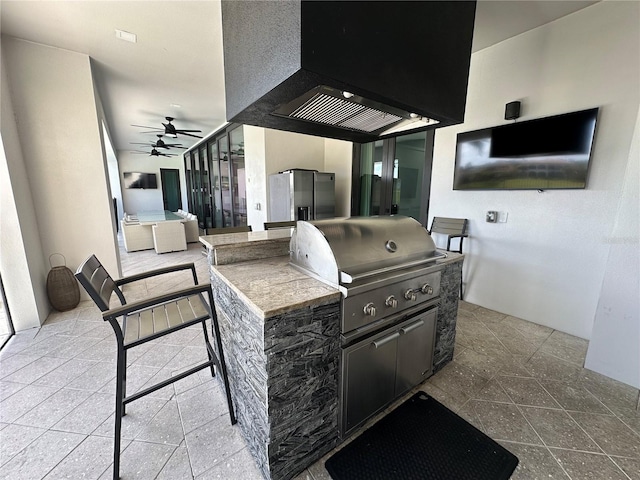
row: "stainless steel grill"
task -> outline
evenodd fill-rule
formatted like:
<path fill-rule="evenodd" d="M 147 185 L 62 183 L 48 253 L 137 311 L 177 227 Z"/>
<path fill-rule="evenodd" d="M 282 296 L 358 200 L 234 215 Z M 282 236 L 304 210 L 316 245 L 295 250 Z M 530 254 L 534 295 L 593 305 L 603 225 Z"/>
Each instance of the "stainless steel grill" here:
<path fill-rule="evenodd" d="M 423 303 L 439 295 L 439 269 L 434 262 L 446 254 L 437 252 L 432 238 L 421 224 L 410 217 L 398 216 L 381 217 L 357 217 L 309 222 L 298 222 L 291 241 L 291 264 L 311 275 L 341 290 L 344 296 L 343 307 L 342 332 L 346 334 L 357 328 L 380 323 L 386 316 Z"/>
<path fill-rule="evenodd" d="M 309 222 L 299 221 L 292 236 L 290 247 L 290 264 L 314 277 L 339 289 L 343 293 L 341 309 L 342 374 L 341 405 L 341 431 L 344 436 L 398 396 L 431 375 L 437 306 L 439 301 L 441 267 L 435 262 L 446 255 L 436 250 L 434 242 L 424 227 L 412 218 L 400 216 L 381 217 L 357 217 Z"/>

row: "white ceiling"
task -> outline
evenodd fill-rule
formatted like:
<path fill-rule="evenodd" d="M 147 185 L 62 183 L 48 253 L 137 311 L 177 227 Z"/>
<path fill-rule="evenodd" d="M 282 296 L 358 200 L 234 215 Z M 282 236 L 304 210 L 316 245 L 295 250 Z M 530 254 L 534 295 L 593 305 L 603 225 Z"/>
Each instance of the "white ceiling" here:
<path fill-rule="evenodd" d="M 137 149 L 130 142 L 153 142 L 158 138 L 131 124 L 162 127 L 165 116 L 175 117 L 174 125 L 178 128 L 203 130 L 203 136 L 213 131 L 225 122 L 225 108 L 220 0 L 122 1 L 111 0 L 51 1 L 0 0 L 1 34 L 86 54 L 92 58 L 96 83 L 100 93 L 116 150 Z M 477 51 L 593 4 L 596 1 L 504 1 L 480 0 L 477 7 L 473 49 Z M 115 28 L 137 34 L 137 44 L 116 39 Z M 199 140 L 189 137 L 178 137 L 182 145 L 189 146 Z"/>

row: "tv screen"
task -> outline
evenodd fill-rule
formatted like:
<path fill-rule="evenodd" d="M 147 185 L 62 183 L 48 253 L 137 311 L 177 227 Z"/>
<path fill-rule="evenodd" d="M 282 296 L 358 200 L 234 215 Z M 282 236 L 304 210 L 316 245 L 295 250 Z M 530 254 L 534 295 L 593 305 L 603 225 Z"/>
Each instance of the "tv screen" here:
<path fill-rule="evenodd" d="M 586 187 L 587 177 L 598 111 L 598 108 L 457 134 L 457 142 L 453 190 L 530 189 L 582 189 Z"/>
<path fill-rule="evenodd" d="M 123 173 L 124 180 L 124 184 L 125 188 L 130 189 L 157 189 L 156 173 L 126 172 Z"/>

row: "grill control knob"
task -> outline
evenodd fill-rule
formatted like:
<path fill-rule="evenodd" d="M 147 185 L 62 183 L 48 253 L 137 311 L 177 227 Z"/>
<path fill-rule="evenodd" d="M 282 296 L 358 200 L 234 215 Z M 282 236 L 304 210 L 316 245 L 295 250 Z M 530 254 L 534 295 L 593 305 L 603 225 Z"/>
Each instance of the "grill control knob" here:
<path fill-rule="evenodd" d="M 392 308 L 397 308 L 398 304 L 398 302 L 396 298 L 392 295 L 391 294 L 385 301 L 385 305 Z"/>
<path fill-rule="evenodd" d="M 411 288 L 404 293 L 404 298 L 407 300 L 411 301 L 415 301 L 417 298 L 416 294 Z"/>
<path fill-rule="evenodd" d="M 428 295 L 432 295 L 433 293 L 433 287 L 427 283 L 422 286 L 420 291 L 424 294 Z"/>
<path fill-rule="evenodd" d="M 376 313 L 376 310 L 374 305 L 371 301 L 370 303 L 366 304 L 363 309 L 365 315 L 375 317 Z"/>

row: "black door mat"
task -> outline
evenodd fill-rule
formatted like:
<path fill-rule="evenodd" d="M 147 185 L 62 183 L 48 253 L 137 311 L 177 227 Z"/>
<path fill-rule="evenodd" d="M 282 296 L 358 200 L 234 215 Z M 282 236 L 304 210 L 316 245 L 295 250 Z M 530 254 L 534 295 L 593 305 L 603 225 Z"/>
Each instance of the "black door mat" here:
<path fill-rule="evenodd" d="M 498 480 L 508 480 L 518 464 L 518 458 L 496 442 L 424 392 L 418 392 L 401 405 L 327 460 L 325 466 L 333 479 L 338 480 Z"/>

